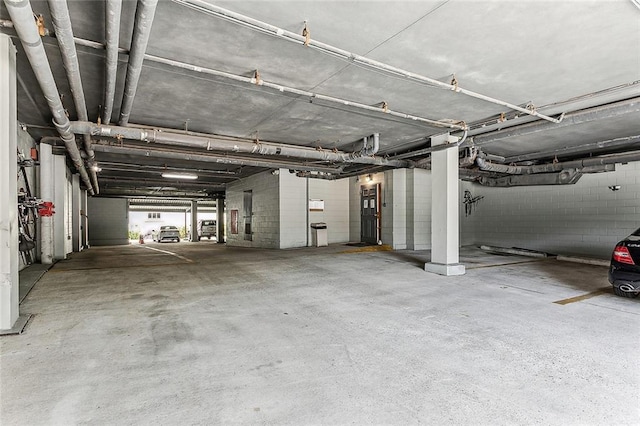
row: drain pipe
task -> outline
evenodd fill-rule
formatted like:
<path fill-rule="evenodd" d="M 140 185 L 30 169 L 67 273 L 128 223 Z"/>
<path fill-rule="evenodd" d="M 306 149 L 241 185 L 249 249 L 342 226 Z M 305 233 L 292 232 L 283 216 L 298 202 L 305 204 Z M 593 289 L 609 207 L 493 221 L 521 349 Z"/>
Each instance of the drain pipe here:
<path fill-rule="evenodd" d="M 4 0 L 6 6 L 22 44 L 33 71 L 40 86 L 53 116 L 53 122 L 65 145 L 68 153 L 89 193 L 94 196 L 94 190 L 78 149 L 74 134 L 69 130 L 70 123 L 63 106 L 37 27 L 34 21 L 33 12 L 29 0 Z"/>
<path fill-rule="evenodd" d="M 363 147 L 360 153 L 363 156 L 373 156 L 378 152 L 379 148 L 379 133 L 375 133 L 371 136 L 363 138 Z M 370 146 L 369 144 L 370 138 L 372 142 Z"/>
<path fill-rule="evenodd" d="M 125 83 L 122 104 L 120 112 L 119 126 L 125 126 L 128 124 L 135 97 L 144 59 L 158 0 L 138 0 L 136 12 L 135 21 Z"/>
<path fill-rule="evenodd" d="M 169 129 L 143 129 L 131 127 L 107 126 L 86 122 L 74 122 L 71 126 L 72 133 L 81 134 L 90 134 L 94 136 L 141 141 L 145 142 L 221 151 L 239 154 L 255 154 L 334 162 L 340 162 L 379 165 L 400 168 L 406 168 L 411 166 L 410 161 L 398 160 L 390 160 L 380 157 L 362 157 L 360 152 L 352 153 L 281 144 L 268 143 L 251 140 L 210 135 L 204 136 L 176 133 Z"/>
<path fill-rule="evenodd" d="M 111 120 L 115 95 L 118 65 L 118 57 L 120 22 L 122 4 L 122 0 L 107 0 L 106 5 L 105 43 L 106 44 L 105 71 L 105 84 L 104 105 L 102 117 L 103 124 L 109 124 Z"/>
<path fill-rule="evenodd" d="M 462 137 L 458 141 L 454 143 L 448 143 L 434 146 L 422 149 L 401 154 L 390 157 L 389 158 L 394 160 L 399 159 L 405 159 L 413 157 L 420 156 L 437 151 L 445 150 L 454 147 L 459 147 L 467 140 L 468 130 L 465 125 L 464 133 Z"/>
<path fill-rule="evenodd" d="M 636 161 L 640 161 L 640 151 L 634 151 L 634 152 L 597 157 L 588 158 L 564 162 L 529 166 L 512 166 L 500 164 L 493 164 L 480 157 L 476 157 L 476 163 L 481 170 L 502 173 L 518 175 L 559 172 L 568 169 L 576 169 L 579 171 L 587 167 L 624 163 Z"/>
<path fill-rule="evenodd" d="M 70 18 L 66 0 L 48 0 L 49 7 L 54 28 L 70 87 L 73 97 L 78 119 L 82 121 L 88 121 L 88 115 L 84 92 L 82 84 L 78 60 Z M 87 161 L 90 166 L 94 164 L 95 155 L 92 149 L 92 143 L 90 135 L 84 135 L 84 150 L 88 157 Z M 89 172 L 93 188 L 97 195 L 99 192 L 99 188 L 96 171 L 91 166 Z"/>

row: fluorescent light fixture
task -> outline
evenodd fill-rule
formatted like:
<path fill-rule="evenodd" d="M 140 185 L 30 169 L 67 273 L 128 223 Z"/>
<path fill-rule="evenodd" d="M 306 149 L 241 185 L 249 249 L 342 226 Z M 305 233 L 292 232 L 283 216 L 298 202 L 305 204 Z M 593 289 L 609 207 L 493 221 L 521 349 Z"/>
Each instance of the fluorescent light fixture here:
<path fill-rule="evenodd" d="M 173 179 L 179 179 L 194 180 L 198 178 L 198 176 L 194 174 L 182 173 L 162 173 L 162 177 L 164 178 Z"/>

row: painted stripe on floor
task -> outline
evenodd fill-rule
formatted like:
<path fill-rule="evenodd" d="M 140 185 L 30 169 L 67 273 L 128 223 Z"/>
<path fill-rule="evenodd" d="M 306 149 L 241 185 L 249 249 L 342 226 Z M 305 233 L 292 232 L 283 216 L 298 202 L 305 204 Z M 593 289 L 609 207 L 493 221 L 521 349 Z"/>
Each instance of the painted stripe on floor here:
<path fill-rule="evenodd" d="M 185 262 L 178 262 L 168 263 L 164 263 L 142 264 L 120 265 L 116 266 L 100 267 L 84 267 L 76 268 L 58 269 L 54 268 L 49 271 L 49 273 L 58 273 L 79 271 L 88 270 L 104 270 L 111 269 L 134 268 L 148 268 L 152 267 L 154 268 L 166 266 L 185 265 Z M 188 262 L 193 264 L 193 261 Z"/>
<path fill-rule="evenodd" d="M 391 246 L 387 245 L 374 245 L 372 246 L 367 246 L 359 248 L 346 250 L 345 251 L 341 251 L 340 254 L 348 254 L 353 253 L 370 252 L 387 251 L 391 251 L 393 250 Z"/>
<path fill-rule="evenodd" d="M 564 305 L 585 300 L 594 297 L 604 294 L 612 292 L 612 286 L 607 286 L 582 295 L 570 298 L 554 301 L 555 304 Z"/>
<path fill-rule="evenodd" d="M 140 247 L 144 247 L 144 248 L 171 255 L 190 263 L 193 263 L 193 260 L 187 258 L 183 256 L 176 253 L 165 250 L 163 250 L 145 245 L 140 245 Z"/>

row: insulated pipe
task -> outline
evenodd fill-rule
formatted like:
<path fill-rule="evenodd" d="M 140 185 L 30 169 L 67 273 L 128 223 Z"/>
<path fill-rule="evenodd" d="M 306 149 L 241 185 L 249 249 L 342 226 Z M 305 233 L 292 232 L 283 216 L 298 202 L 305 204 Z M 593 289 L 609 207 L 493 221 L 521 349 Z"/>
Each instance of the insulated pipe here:
<path fill-rule="evenodd" d="M 522 107 L 475 92 L 461 88 L 456 84 L 450 84 L 376 61 L 312 39 L 308 39 L 304 36 L 289 31 L 209 3 L 203 0 L 173 0 L 174 2 L 222 19 L 274 36 L 299 44 L 300 43 L 326 54 L 352 62 L 361 66 L 383 72 L 389 75 L 402 77 L 412 81 L 432 87 L 441 88 L 464 94 L 468 96 L 499 105 L 555 123 L 559 123 L 563 118 L 556 119 Z"/>
<path fill-rule="evenodd" d="M 82 121 L 88 121 L 88 115 L 84 92 L 82 84 L 78 60 L 69 13 L 66 0 L 49 0 L 48 4 L 51 14 L 52 21 L 69 83 L 77 113 L 78 119 Z M 84 135 L 84 150 L 88 157 L 88 162 L 91 166 L 94 161 L 95 155 L 92 149 L 92 144 L 90 135 Z M 99 190 L 96 171 L 90 167 L 89 172 L 95 193 L 98 194 Z"/>
<path fill-rule="evenodd" d="M 122 104 L 120 111 L 119 125 L 124 126 L 128 124 L 135 97 L 144 59 L 158 0 L 138 0 L 134 27 L 125 83 Z"/>
<path fill-rule="evenodd" d="M 445 150 L 451 148 L 456 147 L 460 147 L 466 140 L 469 131 L 465 129 L 462 137 L 455 143 L 449 143 L 430 147 L 397 155 L 388 158 L 396 160 L 401 159 L 405 159 L 423 155 L 437 151 Z"/>
<path fill-rule="evenodd" d="M 107 0 L 106 6 L 105 42 L 106 46 L 105 69 L 105 83 L 104 106 L 102 117 L 102 123 L 109 124 L 111 120 L 115 95 L 118 65 L 118 53 L 119 43 L 120 21 L 122 4 L 121 0 Z"/>
<path fill-rule="evenodd" d="M 65 144 L 68 153 L 89 193 L 93 196 L 94 190 L 84 165 L 76 143 L 74 134 L 70 132 L 69 127 L 70 123 L 63 106 L 37 27 L 34 22 L 33 13 L 29 0 L 4 0 L 6 6 L 22 44 L 25 52 L 53 116 L 53 122 Z"/>
<path fill-rule="evenodd" d="M 118 154 L 170 159 L 203 162 L 230 165 L 271 168 L 290 168 L 300 170 L 313 170 L 322 171 L 328 173 L 340 173 L 342 168 L 333 168 L 325 166 L 319 166 L 311 164 L 299 164 L 292 162 L 287 162 L 272 160 L 252 160 L 212 154 L 200 154 L 187 152 L 151 150 L 144 148 L 95 144 L 94 149 L 99 152 L 104 152 Z"/>
<path fill-rule="evenodd" d="M 511 166 L 500 164 L 493 164 L 488 162 L 480 157 L 476 158 L 476 163 L 481 170 L 501 173 L 521 175 L 528 174 L 549 173 L 562 171 L 568 169 L 576 169 L 579 171 L 584 168 L 588 167 L 637 161 L 640 161 L 640 151 L 634 151 L 634 152 L 597 157 L 588 158 L 564 162 L 529 166 Z"/>
<path fill-rule="evenodd" d="M 401 168 L 410 166 L 409 162 L 401 160 L 389 160 L 379 157 L 369 157 L 363 156 L 359 153 L 347 153 L 338 151 L 322 150 L 307 147 L 268 143 L 217 136 L 199 136 L 172 132 L 171 129 L 141 129 L 133 127 L 103 126 L 88 122 L 73 122 L 72 131 L 78 134 L 90 134 L 94 136 L 135 140 L 146 142 L 222 151 L 240 154 L 256 154 L 289 157 L 311 160 L 354 163 L 378 165 Z"/>

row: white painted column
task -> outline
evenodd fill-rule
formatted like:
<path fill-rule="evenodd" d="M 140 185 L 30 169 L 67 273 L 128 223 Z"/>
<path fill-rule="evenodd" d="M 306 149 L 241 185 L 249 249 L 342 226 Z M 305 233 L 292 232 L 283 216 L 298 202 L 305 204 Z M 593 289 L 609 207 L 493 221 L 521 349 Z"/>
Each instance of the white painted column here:
<path fill-rule="evenodd" d="M 73 251 L 78 252 L 82 250 L 81 220 L 81 198 L 80 179 L 79 175 L 72 175 L 72 233 Z"/>
<path fill-rule="evenodd" d="M 55 213 L 53 217 L 54 258 L 57 260 L 62 260 L 67 258 L 66 242 L 68 235 L 66 231 L 67 211 L 67 188 L 66 165 L 66 157 L 63 155 L 54 155 L 53 160 L 54 166 L 53 181 Z"/>
<path fill-rule="evenodd" d="M 197 224 L 198 219 L 197 218 L 197 200 L 192 200 L 191 203 L 191 231 L 190 240 L 191 242 L 195 242 L 199 241 L 198 235 Z"/>
<path fill-rule="evenodd" d="M 216 229 L 216 233 L 217 243 L 224 243 L 224 230 L 225 226 L 224 217 L 224 205 L 225 199 L 219 196 L 216 201 L 217 225 Z"/>
<path fill-rule="evenodd" d="M 0 207 L 0 262 L 0 330 L 8 330 L 13 327 L 19 316 L 19 254 L 18 247 L 17 188 L 17 118 L 16 95 L 16 51 L 8 35 L 0 34 L 0 94 L 0 149 Z"/>
<path fill-rule="evenodd" d="M 87 206 L 87 190 L 81 190 L 80 199 L 80 221 L 81 243 L 81 249 L 85 249 L 89 248 L 88 241 L 88 229 Z"/>
<path fill-rule="evenodd" d="M 53 167 L 54 158 L 51 145 L 42 143 L 40 147 L 40 197 L 45 202 L 54 202 L 54 190 Z M 41 264 L 52 264 L 54 256 L 53 216 L 40 215 L 40 232 Z"/>
<path fill-rule="evenodd" d="M 432 181 L 432 200 L 431 239 L 432 243 L 430 263 L 425 264 L 425 271 L 436 273 L 442 275 L 462 275 L 466 272 L 464 265 L 459 264 L 459 218 L 458 209 L 459 197 L 458 148 L 452 148 L 444 150 L 433 152 L 431 165 Z M 451 135 L 446 134 L 431 138 L 432 146 L 442 145 L 450 141 Z M 454 142 L 458 138 L 452 138 Z"/>

